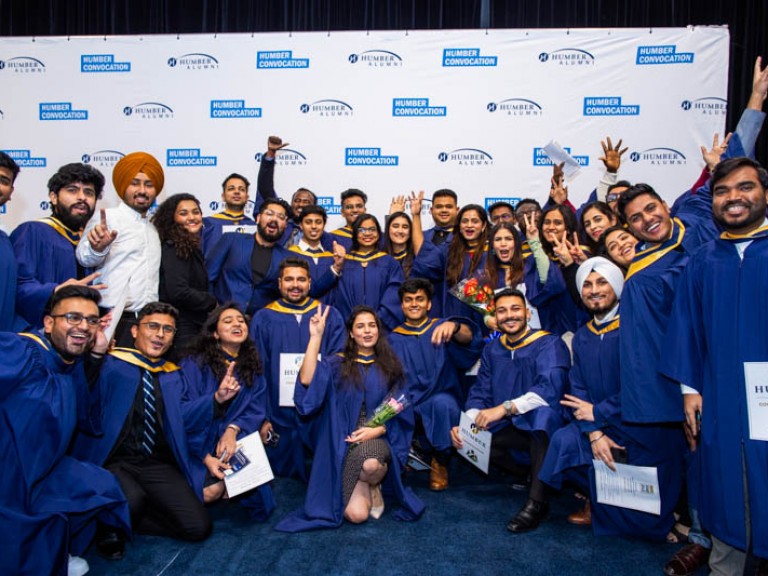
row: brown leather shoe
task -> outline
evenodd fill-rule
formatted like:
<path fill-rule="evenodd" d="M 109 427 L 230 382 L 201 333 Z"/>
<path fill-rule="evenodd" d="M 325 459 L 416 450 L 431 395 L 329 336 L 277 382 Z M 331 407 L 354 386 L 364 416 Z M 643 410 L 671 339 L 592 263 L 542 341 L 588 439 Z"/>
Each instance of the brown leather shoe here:
<path fill-rule="evenodd" d="M 570 514 L 567 518 L 567 522 L 571 524 L 583 526 L 589 526 L 592 524 L 591 515 L 591 508 L 589 499 L 587 499 L 584 507 L 580 510 L 574 513 Z"/>
<path fill-rule="evenodd" d="M 697 544 L 689 544 L 677 551 L 664 567 L 664 573 L 668 576 L 688 576 L 695 572 L 701 567 L 707 564 L 710 553 L 710 549 L 705 548 Z"/>
<path fill-rule="evenodd" d="M 447 489 L 448 485 L 448 472 L 446 467 L 441 464 L 433 457 L 431 461 L 430 482 L 430 490 L 435 491 L 443 491 Z"/>

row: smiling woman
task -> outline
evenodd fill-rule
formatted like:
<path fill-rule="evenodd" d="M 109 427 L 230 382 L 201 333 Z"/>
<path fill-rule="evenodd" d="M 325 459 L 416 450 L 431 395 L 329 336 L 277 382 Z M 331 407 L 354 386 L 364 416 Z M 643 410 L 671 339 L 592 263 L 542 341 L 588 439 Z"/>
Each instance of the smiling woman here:
<path fill-rule="evenodd" d="M 160 300 L 174 305 L 179 311 L 178 333 L 174 344 L 177 350 L 187 345 L 194 336 L 199 333 L 207 314 L 216 306 L 216 299 L 208 290 L 208 280 L 201 249 L 200 233 L 202 226 L 202 215 L 199 202 L 193 195 L 183 193 L 170 196 L 160 206 L 152 219 L 162 243 L 159 291 Z"/>

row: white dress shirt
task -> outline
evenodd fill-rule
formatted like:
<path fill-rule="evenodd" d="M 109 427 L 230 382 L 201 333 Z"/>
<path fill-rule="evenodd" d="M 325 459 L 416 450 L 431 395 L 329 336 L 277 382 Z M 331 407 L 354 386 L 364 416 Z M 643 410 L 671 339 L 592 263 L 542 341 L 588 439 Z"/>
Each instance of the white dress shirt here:
<path fill-rule="evenodd" d="M 158 300 L 159 275 L 161 256 L 161 247 L 159 237 L 154 225 L 150 223 L 148 215 L 142 215 L 122 202 L 117 207 L 106 209 L 106 215 L 108 228 L 118 233 L 113 243 L 102 253 L 96 252 L 91 246 L 87 238 L 88 232 L 101 222 L 98 211 L 87 225 L 76 251 L 78 261 L 85 267 L 90 267 L 102 273 L 96 282 L 106 284 L 107 288 L 101 291 L 102 297 L 101 305 L 106 308 L 113 308 L 123 290 L 127 286 L 125 311 L 136 312 L 148 303 Z"/>

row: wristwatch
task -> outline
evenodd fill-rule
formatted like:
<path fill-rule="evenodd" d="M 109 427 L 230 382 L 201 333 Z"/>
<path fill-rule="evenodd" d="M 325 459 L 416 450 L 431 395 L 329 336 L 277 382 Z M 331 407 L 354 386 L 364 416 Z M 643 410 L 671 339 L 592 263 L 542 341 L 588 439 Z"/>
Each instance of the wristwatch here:
<path fill-rule="evenodd" d="M 512 400 L 506 400 L 502 404 L 506 414 L 504 416 L 509 417 L 513 416 L 513 404 Z"/>

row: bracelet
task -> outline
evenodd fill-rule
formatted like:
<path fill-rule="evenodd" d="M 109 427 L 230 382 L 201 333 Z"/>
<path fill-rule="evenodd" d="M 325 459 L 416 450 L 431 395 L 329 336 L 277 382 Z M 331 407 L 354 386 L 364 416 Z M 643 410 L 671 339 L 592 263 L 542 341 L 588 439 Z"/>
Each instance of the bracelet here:
<path fill-rule="evenodd" d="M 598 440 L 604 437 L 605 435 L 605 433 L 602 433 L 601 435 L 594 439 L 590 441 L 590 444 L 592 444 Z"/>
<path fill-rule="evenodd" d="M 241 430 L 240 427 L 234 424 L 231 424 L 227 426 L 227 429 L 232 429 L 237 434 L 239 434 Z"/>

